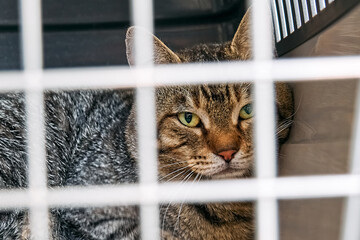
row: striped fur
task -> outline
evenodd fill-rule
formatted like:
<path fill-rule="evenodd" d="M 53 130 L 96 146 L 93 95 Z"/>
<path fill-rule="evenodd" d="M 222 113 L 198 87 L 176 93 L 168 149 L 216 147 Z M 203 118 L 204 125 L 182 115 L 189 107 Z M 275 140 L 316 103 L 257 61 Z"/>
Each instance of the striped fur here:
<path fill-rule="evenodd" d="M 203 180 L 253 177 L 254 160 L 253 131 L 254 118 L 244 119 L 239 118 L 240 109 L 246 105 L 252 103 L 251 85 L 247 83 L 235 83 L 231 84 L 209 85 L 164 87 L 156 89 L 156 111 L 159 160 L 158 167 L 160 182 L 178 181 L 183 182 L 195 182 Z M 254 239 L 253 203 L 249 202 L 234 202 L 232 203 L 182 204 L 165 204 L 161 206 L 161 226 L 163 239 L 182 239 L 201 240 L 205 239 L 246 240 Z M 249 13 L 243 19 L 232 41 L 224 44 L 203 44 L 174 53 L 162 42 L 154 36 L 154 60 L 156 64 L 174 64 L 192 62 L 243 60 L 249 59 L 251 55 L 249 32 Z M 275 85 L 277 95 L 276 104 L 278 108 L 278 128 L 277 135 L 279 142 L 283 142 L 288 135 L 292 119 L 293 110 L 292 95 L 287 85 L 282 82 Z M 180 112 L 191 112 L 199 116 L 201 123 L 196 127 L 188 127 L 181 123 L 177 117 Z M 129 28 L 127 36 L 128 56 L 129 64 L 133 63 L 132 44 L 135 28 Z M 220 152 L 229 149 L 236 150 L 232 160 L 228 163 L 221 157 Z M 128 124 L 128 136 L 135 136 L 134 110 Z M 129 147 L 136 155 L 136 138 L 131 138 L 128 142 Z M 240 188 L 233 191 L 241 191 Z"/>

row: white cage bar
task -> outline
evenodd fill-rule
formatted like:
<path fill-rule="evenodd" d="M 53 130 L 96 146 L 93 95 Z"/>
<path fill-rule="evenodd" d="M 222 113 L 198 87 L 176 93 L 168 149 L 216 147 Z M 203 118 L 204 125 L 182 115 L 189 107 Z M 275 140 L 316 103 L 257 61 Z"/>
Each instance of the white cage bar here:
<path fill-rule="evenodd" d="M 153 0 L 132 0 L 132 5 L 133 25 L 145 30 L 142 31 L 135 31 L 135 48 L 132 50 L 135 51 L 135 68 L 141 68 L 145 67 L 150 70 L 150 74 L 137 74 L 135 80 L 137 84 L 136 95 L 136 113 L 138 137 L 139 167 L 139 176 L 140 182 L 141 198 L 152 199 L 154 200 L 140 205 L 140 212 L 141 239 L 155 240 L 160 239 L 159 220 L 159 214 L 158 203 L 156 199 L 157 195 L 156 187 L 157 183 L 157 150 L 155 117 L 152 118 L 148 116 L 155 116 L 155 95 L 153 86 L 141 86 L 142 81 L 153 82 L 151 71 L 154 65 L 153 62 L 153 40 L 151 35 L 153 32 Z"/>
<path fill-rule="evenodd" d="M 270 67 L 262 68 L 259 66 L 255 68 L 253 79 L 255 80 L 254 89 L 254 101 L 256 115 L 255 122 L 255 155 L 256 177 L 260 179 L 276 178 L 276 168 L 275 121 L 274 86 Z M 255 63 L 267 62 L 271 61 L 273 57 L 272 32 L 271 24 L 270 1 L 256 0 L 253 1 L 252 16 L 252 36 L 253 60 Z M 257 199 L 256 210 L 256 235 L 257 239 L 278 240 L 278 229 L 277 202 L 276 198 L 270 197 L 266 197 Z M 280 3 L 281 12 L 283 12 L 283 5 Z M 263 186 L 267 189 L 268 185 L 264 186 L 260 185 L 260 190 Z M 283 27 L 283 35 L 287 34 Z"/>
<path fill-rule="evenodd" d="M 45 140 L 43 107 L 44 103 L 43 98 L 43 90 L 41 84 L 41 74 L 29 74 L 25 79 L 26 113 L 27 117 L 26 124 L 28 144 L 27 148 L 29 163 L 29 170 L 28 174 L 29 190 L 28 192 L 30 201 L 29 210 L 29 221 L 31 234 L 34 239 L 45 240 L 49 239 L 48 225 L 49 221 L 47 199 L 47 178 L 45 150 Z M 22 42 L 22 50 L 23 68 L 25 73 L 34 72 L 38 73 L 42 71 L 43 65 L 43 56 L 41 8 L 41 0 L 27 1 L 29 0 L 20 0 L 20 7 Z"/>
<path fill-rule="evenodd" d="M 359 227 L 360 223 L 360 196 L 359 195 L 355 196 L 350 196 L 346 201 L 344 208 L 342 231 L 342 240 L 356 240 L 360 239 L 360 231 Z M 357 100 L 355 107 L 356 111 L 354 119 L 353 138 L 351 149 L 351 155 L 350 172 L 353 174 L 360 174 L 360 84 L 358 81 Z"/>
<path fill-rule="evenodd" d="M 182 190 L 189 193 L 186 197 L 175 189 L 180 185 L 177 183 L 168 183 L 160 184 L 156 189 L 158 196 L 157 198 L 160 203 L 166 203 L 172 200 L 174 203 L 187 202 L 203 202 L 255 200 L 259 198 L 294 199 L 327 198 L 350 196 L 356 196 L 360 195 L 360 174 L 344 174 L 342 175 L 308 176 L 304 177 L 283 177 L 263 179 L 248 179 L 226 180 L 194 183 L 185 183 L 181 185 Z M 67 207 L 72 206 L 76 207 L 99 206 L 107 205 L 111 206 L 120 205 L 147 204 L 152 204 L 154 201 L 153 197 L 147 196 L 143 198 L 142 191 L 137 183 L 133 185 L 97 186 L 54 188 L 49 190 L 47 199 L 49 207 Z M 0 207 L 6 209 L 27 207 L 31 205 L 28 198 L 28 190 L 1 190 L 0 195 L 1 203 Z M 233 189 L 237 187 L 243 191 L 228 191 L 224 186 L 225 184 Z M 202 191 L 207 191 L 206 195 Z"/>
<path fill-rule="evenodd" d="M 45 70 L 41 73 L 37 72 L 22 72 L 8 71 L 0 72 L 0 91 L 25 90 L 25 78 L 40 74 L 41 84 L 45 90 L 58 89 L 128 88 L 140 86 L 158 86 L 188 84 L 199 84 L 205 81 L 211 83 L 246 81 L 270 81 L 266 79 L 253 79 L 257 68 L 268 68 L 272 77 L 277 81 L 284 81 L 288 82 L 297 81 L 322 81 L 344 79 L 355 79 L 360 78 L 360 56 L 345 56 L 343 57 L 322 57 L 312 58 L 290 59 L 285 60 L 279 59 L 269 61 L 253 62 L 255 61 L 239 62 L 209 63 L 197 64 L 175 65 L 166 65 L 156 66 L 152 69 L 147 68 L 129 69 L 126 67 L 103 67 Z M 142 75 L 153 74 L 152 81 L 145 78 L 140 82 L 135 81 L 137 75 Z"/>
<path fill-rule="evenodd" d="M 348 57 L 333 57 L 310 59 L 271 60 L 271 41 L 270 14 L 264 1 L 255 0 L 253 5 L 254 39 L 254 59 L 248 62 L 226 63 L 193 64 L 174 66 L 155 66 L 151 63 L 141 63 L 140 59 L 151 59 L 152 51 L 152 37 L 139 37 L 135 44 L 137 51 L 135 61 L 138 65 L 132 70 L 122 67 L 108 67 L 50 70 L 42 70 L 41 0 L 30 1 L 21 0 L 21 10 L 23 63 L 24 71 L 18 72 L 0 72 L 0 91 L 25 90 L 27 95 L 27 122 L 29 145 L 29 188 L 25 190 L 0 190 L 0 208 L 30 208 L 31 231 L 36 239 L 48 239 L 48 207 L 76 206 L 80 207 L 128 204 L 139 204 L 141 208 L 141 217 L 142 239 L 156 239 L 159 233 L 158 203 L 166 203 L 175 200 L 181 202 L 203 202 L 253 200 L 258 201 L 257 215 L 258 219 L 257 235 L 260 240 L 278 240 L 277 223 L 277 199 L 319 198 L 344 196 L 349 197 L 356 197 L 360 195 L 359 155 L 360 137 L 360 103 L 356 106 L 357 116 L 355 123 L 358 129 L 353 141 L 353 169 L 350 174 L 339 175 L 297 177 L 276 177 L 276 161 L 274 132 L 275 120 L 272 85 L 273 81 L 297 81 L 360 78 L 360 56 Z M 140 169 L 140 183 L 126 186 L 96 186 L 47 189 L 44 136 L 43 125 L 42 107 L 43 103 L 42 91 L 49 89 L 125 88 L 138 86 L 137 103 L 148 107 L 137 112 L 139 119 L 143 119 L 140 114 L 154 115 L 154 87 L 166 85 L 189 84 L 198 84 L 206 81 L 212 83 L 239 81 L 255 81 L 256 109 L 258 118 L 256 124 L 256 140 L 257 178 L 183 184 L 182 188 L 189 193 L 185 197 L 174 190 L 179 185 L 175 183 L 157 184 L 156 156 L 155 121 L 139 121 Z M 132 2 L 133 23 L 153 32 L 153 18 L 152 1 L 143 1 L 137 0 Z M 353 239 L 358 235 L 357 224 L 350 220 L 345 220 L 345 233 Z M 262 120 L 260 112 L 268 111 L 266 122 Z M 242 191 L 229 191 L 229 189 L 242 189 Z M 261 131 L 263 139 L 259 138 Z"/>

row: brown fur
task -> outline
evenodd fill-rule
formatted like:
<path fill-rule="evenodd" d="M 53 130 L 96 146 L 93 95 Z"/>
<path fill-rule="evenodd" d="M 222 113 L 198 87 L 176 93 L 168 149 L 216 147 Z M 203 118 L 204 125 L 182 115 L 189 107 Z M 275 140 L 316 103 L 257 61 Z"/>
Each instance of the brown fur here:
<path fill-rule="evenodd" d="M 239 118 L 239 113 L 242 107 L 252 102 L 251 85 L 247 83 L 235 83 L 233 84 L 165 87 L 156 89 L 159 163 L 159 181 L 163 182 L 172 181 L 197 181 L 209 179 L 243 178 L 252 176 L 254 159 L 253 150 L 253 117 L 245 120 Z M 236 202 L 234 203 L 185 204 L 170 204 L 161 207 L 162 239 L 207 239 L 248 240 L 254 238 L 253 204 L 248 202 Z M 232 41 L 224 44 L 213 44 L 201 45 L 175 53 L 163 44 L 158 38 L 154 37 L 154 62 L 158 64 L 186 62 L 195 62 L 237 60 L 248 60 L 251 55 L 249 28 L 249 12 L 244 17 Z M 286 84 L 278 83 L 276 87 L 277 95 L 276 103 L 278 108 L 278 138 L 282 140 L 287 137 L 293 112 L 292 95 Z M 187 127 L 180 122 L 176 115 L 181 112 L 189 112 L 197 114 L 201 120 L 201 124 L 197 127 Z M 128 145 L 136 153 L 136 145 L 134 115 L 134 109 L 128 125 Z M 133 39 L 135 28 L 129 28 L 126 41 L 128 49 L 127 53 L 130 65 L 133 61 Z M 227 164 L 221 157 L 219 153 L 230 149 L 236 152 L 232 160 Z"/>

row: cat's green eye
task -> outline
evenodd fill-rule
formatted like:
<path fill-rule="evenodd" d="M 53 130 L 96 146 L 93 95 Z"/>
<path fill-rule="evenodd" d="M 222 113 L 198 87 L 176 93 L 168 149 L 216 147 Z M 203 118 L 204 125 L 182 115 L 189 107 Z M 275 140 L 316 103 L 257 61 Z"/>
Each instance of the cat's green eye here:
<path fill-rule="evenodd" d="M 253 111 L 252 104 L 248 104 L 241 108 L 241 109 L 239 114 L 240 118 L 245 120 L 253 117 L 254 113 Z"/>
<path fill-rule="evenodd" d="M 182 113 L 178 113 L 178 118 L 183 125 L 190 127 L 196 127 L 200 123 L 200 119 L 196 114 L 189 112 L 180 112 Z"/>

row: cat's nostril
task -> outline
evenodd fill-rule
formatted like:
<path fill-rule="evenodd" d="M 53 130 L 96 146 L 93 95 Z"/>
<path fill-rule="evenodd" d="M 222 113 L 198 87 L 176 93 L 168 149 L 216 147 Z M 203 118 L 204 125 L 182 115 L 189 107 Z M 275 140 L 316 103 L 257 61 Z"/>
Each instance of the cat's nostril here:
<path fill-rule="evenodd" d="M 234 154 L 238 151 L 234 150 L 228 150 L 220 152 L 217 154 L 222 157 L 226 162 L 230 162 L 233 158 Z"/>

